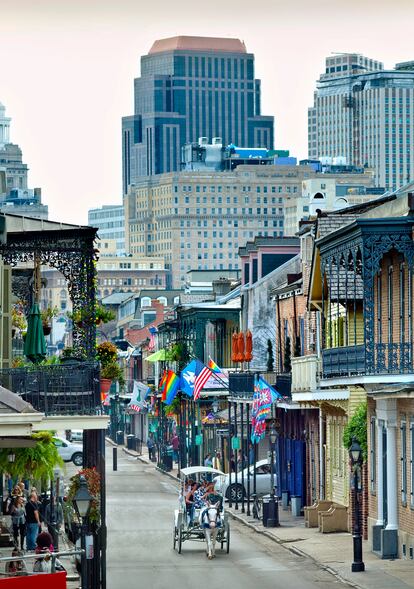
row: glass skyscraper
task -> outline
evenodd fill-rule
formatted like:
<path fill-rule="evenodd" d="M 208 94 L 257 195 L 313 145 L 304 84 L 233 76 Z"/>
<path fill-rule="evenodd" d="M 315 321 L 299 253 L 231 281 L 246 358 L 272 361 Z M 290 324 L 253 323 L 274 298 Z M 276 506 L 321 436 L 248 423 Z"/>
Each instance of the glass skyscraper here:
<path fill-rule="evenodd" d="M 313 105 L 308 111 L 308 153 L 310 158 L 337 158 L 349 164 L 374 168 L 376 185 L 393 191 L 414 179 L 414 61 L 397 64 L 393 70 L 385 70 L 382 63 L 359 54 L 337 54 L 326 59 L 326 69 L 318 80 Z"/>
<path fill-rule="evenodd" d="M 134 80 L 134 115 L 122 118 L 123 192 L 127 193 L 129 185 L 136 183 L 140 177 L 180 170 L 180 148 L 186 143 L 195 142 L 201 137 L 213 138 L 220 137 L 224 146 L 231 143 L 242 146 L 273 148 L 273 117 L 260 115 L 260 81 L 254 78 L 254 56 L 246 51 L 244 43 L 236 39 L 181 36 L 155 41 L 149 53 L 141 58 L 141 77 Z"/>

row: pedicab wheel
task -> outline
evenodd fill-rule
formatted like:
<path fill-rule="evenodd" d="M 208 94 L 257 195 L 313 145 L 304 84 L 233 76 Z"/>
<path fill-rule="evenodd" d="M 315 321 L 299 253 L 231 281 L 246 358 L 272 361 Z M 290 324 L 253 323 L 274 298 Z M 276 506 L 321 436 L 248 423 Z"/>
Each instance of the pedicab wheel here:
<path fill-rule="evenodd" d="M 177 542 L 178 536 L 178 531 L 176 526 L 174 526 L 173 539 L 173 548 L 175 551 Z"/>
<path fill-rule="evenodd" d="M 183 524 L 181 524 L 179 529 L 178 536 L 178 553 L 181 554 L 182 550 L 182 544 L 183 540 L 184 528 Z"/>

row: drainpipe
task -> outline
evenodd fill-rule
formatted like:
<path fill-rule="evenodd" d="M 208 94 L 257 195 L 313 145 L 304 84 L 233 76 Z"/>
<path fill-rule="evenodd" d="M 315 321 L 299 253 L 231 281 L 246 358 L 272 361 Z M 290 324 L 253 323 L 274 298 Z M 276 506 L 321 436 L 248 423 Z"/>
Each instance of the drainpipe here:
<path fill-rule="evenodd" d="M 282 350 L 281 331 L 280 309 L 280 307 L 279 296 L 276 297 L 277 307 L 277 311 L 278 329 L 279 351 L 279 373 L 282 372 L 283 368 L 283 354 Z"/>

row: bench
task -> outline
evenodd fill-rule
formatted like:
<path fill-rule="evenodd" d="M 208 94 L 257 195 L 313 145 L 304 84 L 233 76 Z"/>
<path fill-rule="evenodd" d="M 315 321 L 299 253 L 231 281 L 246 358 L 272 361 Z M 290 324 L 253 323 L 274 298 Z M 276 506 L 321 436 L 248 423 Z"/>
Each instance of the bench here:
<path fill-rule="evenodd" d="M 348 516 L 347 507 L 339 504 L 333 504 L 327 511 L 319 511 L 318 516 L 319 531 L 323 533 L 344 532 L 348 532 Z"/>
<path fill-rule="evenodd" d="M 310 528 L 314 527 L 318 527 L 319 523 L 318 515 L 320 511 L 327 511 L 333 505 L 333 501 L 323 500 L 319 500 L 310 506 L 304 507 L 305 528 L 306 527 Z"/>

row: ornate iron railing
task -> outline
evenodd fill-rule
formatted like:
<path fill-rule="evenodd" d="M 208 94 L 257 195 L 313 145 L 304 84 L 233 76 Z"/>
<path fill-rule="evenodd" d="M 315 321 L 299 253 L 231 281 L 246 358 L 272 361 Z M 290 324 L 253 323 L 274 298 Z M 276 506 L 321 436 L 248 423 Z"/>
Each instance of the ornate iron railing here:
<path fill-rule="evenodd" d="M 0 385 L 13 392 L 32 405 L 34 409 L 48 416 L 59 415 L 93 415 L 101 413 L 100 383 L 99 364 L 91 362 L 79 362 L 79 363 L 45 366 L 39 366 L 5 369 L 0 369 Z"/>

